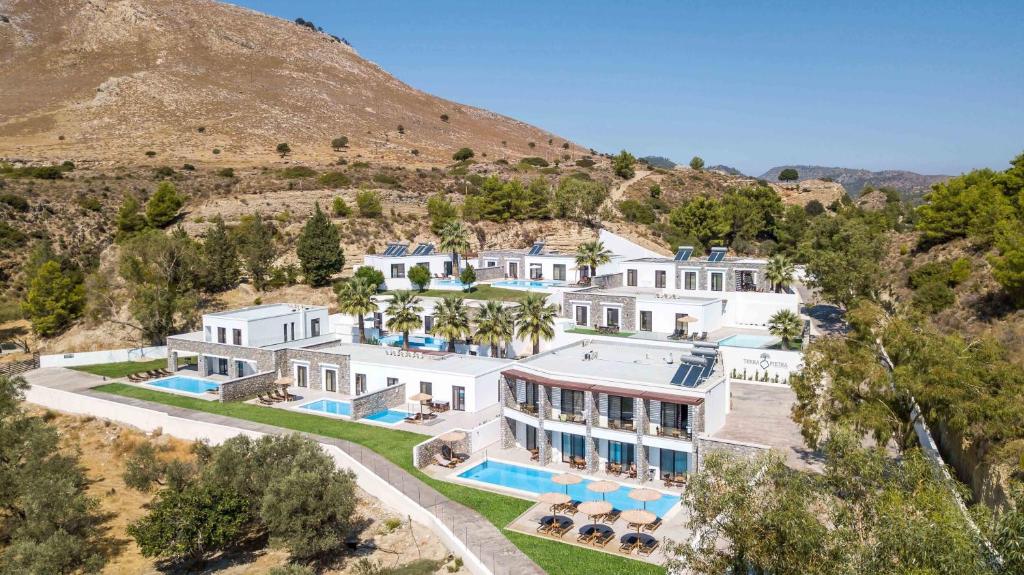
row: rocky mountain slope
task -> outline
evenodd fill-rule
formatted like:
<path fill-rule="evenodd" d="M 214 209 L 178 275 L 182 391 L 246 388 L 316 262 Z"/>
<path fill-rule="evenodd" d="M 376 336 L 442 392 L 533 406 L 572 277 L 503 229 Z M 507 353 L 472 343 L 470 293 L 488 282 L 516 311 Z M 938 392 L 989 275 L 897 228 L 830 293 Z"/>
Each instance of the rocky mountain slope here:
<path fill-rule="evenodd" d="M 514 119 L 426 94 L 399 81 L 331 35 L 246 9 L 207 0 L 0 0 L 0 158 L 107 160 L 120 163 L 144 160 L 150 151 L 166 162 L 260 163 L 275 158 L 275 145 L 287 141 L 298 160 L 327 160 L 339 157 L 329 142 L 340 135 L 349 137 L 348 155 L 385 161 L 399 159 L 411 163 L 450 161 L 453 152 L 464 145 L 493 158 L 562 154 L 564 139 Z M 568 151 L 578 155 L 582 150 L 571 145 Z"/>
<path fill-rule="evenodd" d="M 892 188 L 900 192 L 904 199 L 917 200 L 935 183 L 947 180 L 951 176 L 941 175 L 924 175 L 909 171 L 897 170 L 873 171 L 858 169 L 804 165 L 775 166 L 759 177 L 772 182 L 778 181 L 779 172 L 787 168 L 793 168 L 797 170 L 801 179 L 825 179 L 841 184 L 852 197 L 858 197 L 863 188 L 870 185 L 875 188 L 886 187 Z"/>

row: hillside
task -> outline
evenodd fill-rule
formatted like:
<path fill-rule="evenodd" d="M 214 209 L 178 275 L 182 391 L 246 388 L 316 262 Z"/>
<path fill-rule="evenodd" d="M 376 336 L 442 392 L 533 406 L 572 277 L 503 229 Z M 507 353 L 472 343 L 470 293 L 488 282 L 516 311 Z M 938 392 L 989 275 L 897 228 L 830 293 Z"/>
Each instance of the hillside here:
<path fill-rule="evenodd" d="M 757 180 L 738 174 L 731 174 L 709 169 L 698 171 L 678 165 L 674 170 L 657 170 L 629 184 L 628 188 L 623 195 L 627 199 L 641 200 L 649 196 L 651 186 L 657 185 L 660 190 L 660 197 L 671 206 L 701 196 L 719 197 L 731 189 L 758 185 Z M 784 203 L 803 206 L 812 200 L 818 200 L 826 207 L 841 197 L 844 192 L 840 184 L 818 180 L 799 181 L 799 185 L 784 183 L 770 183 L 771 187 L 778 193 Z"/>
<path fill-rule="evenodd" d="M 905 200 L 917 201 L 934 183 L 947 180 L 951 176 L 941 175 L 924 175 L 909 171 L 897 170 L 873 171 L 858 169 L 804 165 L 774 166 L 759 177 L 772 182 L 778 181 L 778 175 L 783 169 L 792 168 L 797 170 L 801 179 L 825 179 L 841 184 L 850 196 L 854 198 L 859 196 L 864 187 L 869 186 L 876 188 L 887 187 L 897 190 Z"/>
<path fill-rule="evenodd" d="M 505 116 L 438 98 L 406 85 L 331 35 L 249 10 L 207 0 L 91 0 L 0 0 L 0 86 L 0 158 L 100 160 L 122 163 L 144 160 L 150 150 L 163 162 L 207 162 L 253 164 L 276 159 L 275 146 L 287 141 L 295 159 L 327 161 L 339 157 L 329 144 L 334 137 L 347 136 L 350 143 L 343 155 L 370 159 L 438 163 L 465 145 L 492 158 L 543 155 L 550 159 L 569 150 L 578 156 L 582 149 L 562 150 L 564 139 Z"/>

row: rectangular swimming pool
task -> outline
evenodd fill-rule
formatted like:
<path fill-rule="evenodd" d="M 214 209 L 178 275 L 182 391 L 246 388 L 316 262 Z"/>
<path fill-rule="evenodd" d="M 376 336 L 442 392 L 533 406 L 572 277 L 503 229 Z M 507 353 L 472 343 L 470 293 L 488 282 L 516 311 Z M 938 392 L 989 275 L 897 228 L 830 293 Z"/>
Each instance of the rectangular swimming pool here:
<path fill-rule="evenodd" d="M 752 348 L 766 348 L 779 342 L 779 338 L 769 335 L 743 334 L 739 334 L 728 337 L 718 342 L 720 346 Z"/>
<path fill-rule="evenodd" d="M 504 280 L 491 283 L 493 287 L 517 289 L 541 289 L 554 287 L 562 284 L 563 282 L 558 281 L 530 280 L 520 280 Z"/>
<path fill-rule="evenodd" d="M 535 494 L 547 492 L 565 492 L 566 486 L 557 484 L 552 481 L 555 473 L 544 470 L 496 461 L 488 460 L 462 473 L 458 477 L 510 488 Z M 622 510 L 644 508 L 643 503 L 630 498 L 628 494 L 632 488 L 624 485 L 616 491 L 605 494 L 604 498 L 616 508 Z M 662 517 L 680 502 L 680 496 L 663 493 L 662 498 L 646 503 L 646 509 Z M 582 483 L 568 486 L 568 494 L 575 500 L 583 502 L 602 499 L 602 495 L 588 490 L 585 486 L 591 482 L 585 479 Z"/>
<path fill-rule="evenodd" d="M 185 376 L 175 375 L 166 378 L 145 382 L 146 385 L 194 394 L 202 394 L 211 391 L 219 390 L 219 384 L 213 381 Z"/>
<path fill-rule="evenodd" d="M 351 404 L 348 402 L 344 402 L 327 399 L 322 399 L 299 406 L 299 409 L 303 409 L 311 411 L 315 411 L 327 414 L 336 415 L 351 416 Z"/>
<path fill-rule="evenodd" d="M 402 422 L 405 418 L 409 416 L 409 412 L 391 409 L 388 409 L 365 416 L 363 419 L 369 420 L 390 425 L 394 425 Z"/>
<path fill-rule="evenodd" d="M 410 350 L 423 350 L 442 351 L 447 349 L 447 341 L 443 338 L 430 335 L 411 335 L 409 337 L 409 346 Z M 386 346 L 395 347 L 402 347 L 404 342 L 402 334 L 392 334 L 379 339 L 379 343 Z"/>

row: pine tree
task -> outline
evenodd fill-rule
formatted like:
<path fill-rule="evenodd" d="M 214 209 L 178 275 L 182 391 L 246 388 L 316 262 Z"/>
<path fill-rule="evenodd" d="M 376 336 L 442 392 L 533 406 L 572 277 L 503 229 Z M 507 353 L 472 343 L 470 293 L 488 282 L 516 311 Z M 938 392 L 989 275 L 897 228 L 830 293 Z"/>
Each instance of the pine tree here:
<path fill-rule="evenodd" d="M 178 194 L 176 189 L 172 183 L 165 181 L 160 183 L 156 191 L 146 204 L 146 217 L 150 225 L 157 228 L 161 228 L 165 227 L 171 223 L 177 218 L 179 211 L 183 204 L 183 200 Z"/>
<path fill-rule="evenodd" d="M 140 212 L 140 205 L 137 198 L 133 195 L 127 195 L 118 211 L 116 222 L 119 238 L 125 238 L 141 231 L 146 228 L 148 224 L 145 217 Z"/>
<path fill-rule="evenodd" d="M 57 260 L 51 260 L 40 265 L 31 279 L 25 301 L 22 304 L 24 312 L 32 324 L 33 330 L 41 336 L 48 337 L 59 334 L 68 327 L 73 320 L 80 316 L 84 307 L 85 295 L 83 286 L 77 274 L 66 274 Z"/>
<path fill-rule="evenodd" d="M 259 213 L 254 213 L 253 215 L 244 217 L 236 229 L 237 247 L 241 261 L 251 283 L 257 290 L 261 291 L 265 288 L 270 268 L 277 256 L 274 244 L 274 232 L 270 224 L 265 223 Z"/>
<path fill-rule="evenodd" d="M 225 291 L 234 287 L 238 282 L 240 270 L 238 252 L 234 239 L 230 236 L 222 218 L 217 215 L 208 231 L 203 245 L 202 276 L 203 287 L 206 291 L 215 293 Z"/>
<path fill-rule="evenodd" d="M 345 259 L 340 244 L 340 239 L 337 229 L 316 203 L 314 214 L 306 223 L 301 234 L 298 239 L 296 249 L 306 281 L 312 286 L 316 287 L 328 284 L 332 275 L 343 270 Z"/>

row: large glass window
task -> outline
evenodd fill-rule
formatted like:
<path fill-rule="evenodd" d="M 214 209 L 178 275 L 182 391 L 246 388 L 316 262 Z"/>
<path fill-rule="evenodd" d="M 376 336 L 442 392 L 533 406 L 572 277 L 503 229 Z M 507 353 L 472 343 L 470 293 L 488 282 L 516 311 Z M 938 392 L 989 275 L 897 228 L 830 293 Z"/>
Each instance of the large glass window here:
<path fill-rule="evenodd" d="M 626 277 L 627 282 L 627 286 L 633 287 L 637 286 L 637 269 L 628 269 Z"/>
<path fill-rule="evenodd" d="M 585 437 L 573 434 L 566 433 L 562 433 L 562 462 L 568 462 L 575 458 L 586 459 L 585 441 Z"/>
<path fill-rule="evenodd" d="M 533 280 L 539 280 L 543 278 L 542 264 L 530 264 L 529 269 L 529 278 Z"/>
<path fill-rule="evenodd" d="M 361 395 L 366 393 L 367 383 L 366 374 L 355 374 L 355 395 Z"/>
<path fill-rule="evenodd" d="M 576 325 L 583 326 L 588 326 L 588 310 L 587 306 L 577 305 L 579 306 L 575 306 L 575 315 Z"/>
<path fill-rule="evenodd" d="M 687 407 L 684 405 L 669 403 L 661 403 L 661 431 L 662 435 L 677 436 L 684 434 L 687 426 L 688 412 Z"/>
<path fill-rule="evenodd" d="M 553 270 L 552 279 L 559 281 L 565 281 L 566 277 L 566 264 L 553 264 Z"/>
<path fill-rule="evenodd" d="M 684 274 L 684 288 L 688 290 L 697 290 L 697 272 L 693 271 L 685 271 Z"/>
<path fill-rule="evenodd" d="M 633 417 L 634 398 L 611 395 L 608 398 L 608 413 L 609 427 L 617 429 L 634 429 Z"/>
<path fill-rule="evenodd" d="M 429 395 L 433 396 L 432 389 L 432 382 L 420 381 L 420 392 Z"/>
<path fill-rule="evenodd" d="M 217 327 L 217 343 L 226 343 L 226 328 L 222 327 Z"/>
<path fill-rule="evenodd" d="M 241 329 L 235 328 L 232 329 L 233 343 L 235 345 L 242 345 L 242 333 Z"/>
<path fill-rule="evenodd" d="M 320 319 L 312 319 L 310 323 L 310 337 L 318 337 L 320 334 Z"/>
<path fill-rule="evenodd" d="M 561 389 L 561 411 L 563 415 L 574 417 L 582 417 L 584 409 L 584 392 L 567 389 Z"/>
<path fill-rule="evenodd" d="M 326 369 L 324 373 L 324 389 L 329 392 L 337 392 L 337 370 L 331 369 Z"/>
<path fill-rule="evenodd" d="M 405 278 L 405 264 L 391 264 L 391 278 Z"/>
<path fill-rule="evenodd" d="M 655 288 L 666 288 L 666 272 L 663 270 L 655 270 Z"/>
<path fill-rule="evenodd" d="M 683 452 L 679 452 L 665 449 L 660 449 L 660 465 L 662 477 L 669 474 L 674 475 L 687 473 L 688 461 L 687 454 Z"/>
<path fill-rule="evenodd" d="M 619 327 L 620 325 L 619 321 L 620 311 L 618 308 L 606 308 L 606 320 L 605 325 L 608 327 Z"/>
<path fill-rule="evenodd" d="M 537 449 L 537 430 L 535 427 L 527 425 L 526 428 L 526 449 Z"/>
<path fill-rule="evenodd" d="M 536 413 L 538 409 L 538 388 L 537 384 L 530 382 L 525 382 L 525 401 L 523 405 L 524 410 Z"/>
<path fill-rule="evenodd" d="M 387 377 L 386 380 L 386 385 L 389 387 L 395 386 L 399 384 L 398 378 L 392 377 Z"/>
<path fill-rule="evenodd" d="M 724 274 L 721 272 L 712 272 L 710 276 L 711 280 L 711 291 L 723 291 L 724 279 Z"/>
<path fill-rule="evenodd" d="M 426 333 L 431 333 L 434 326 L 434 316 L 430 315 L 425 315 L 423 318 L 423 328 Z"/>
<path fill-rule="evenodd" d="M 608 460 L 613 463 L 621 464 L 625 468 L 634 463 L 635 463 L 635 447 L 633 444 L 614 441 L 609 441 L 608 446 Z"/>
<path fill-rule="evenodd" d="M 296 368 L 296 377 L 295 377 L 297 386 L 304 388 L 308 386 L 308 367 L 304 365 L 297 365 Z"/>
<path fill-rule="evenodd" d="M 651 311 L 640 311 L 640 331 L 645 331 L 649 332 L 652 331 L 653 316 Z"/>

